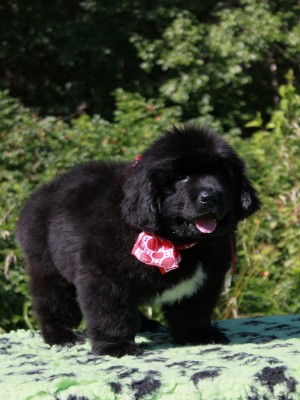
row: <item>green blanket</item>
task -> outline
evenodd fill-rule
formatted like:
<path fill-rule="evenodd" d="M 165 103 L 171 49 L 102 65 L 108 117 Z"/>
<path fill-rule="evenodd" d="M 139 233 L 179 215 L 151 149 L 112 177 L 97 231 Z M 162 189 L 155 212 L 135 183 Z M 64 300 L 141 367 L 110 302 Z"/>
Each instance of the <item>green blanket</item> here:
<path fill-rule="evenodd" d="M 182 346 L 172 346 L 168 332 L 156 334 L 147 334 L 139 336 L 137 340 L 144 348 L 144 355 L 140 357 L 129 356 L 119 359 L 106 356 L 99 357 L 92 355 L 89 341 L 83 344 L 67 348 L 56 346 L 50 347 L 43 342 L 38 332 L 20 331 L 0 335 L 0 399 L 7 400 L 39 399 L 74 400 L 98 399 L 103 400 L 151 399 L 190 400 L 234 400 L 238 399 L 257 400 L 277 399 L 286 400 L 300 399 L 300 315 L 221 321 L 216 324 L 226 332 L 231 341 L 230 345 Z"/>

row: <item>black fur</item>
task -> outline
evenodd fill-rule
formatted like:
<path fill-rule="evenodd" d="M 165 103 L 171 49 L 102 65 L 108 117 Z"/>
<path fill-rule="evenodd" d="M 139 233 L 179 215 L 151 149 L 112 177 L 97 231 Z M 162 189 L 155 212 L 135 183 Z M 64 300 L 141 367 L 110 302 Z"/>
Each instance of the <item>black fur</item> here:
<path fill-rule="evenodd" d="M 134 341 L 140 322 L 138 306 L 149 302 L 156 296 L 193 275 L 200 262 L 206 275 L 204 283 L 194 295 L 164 306 L 164 312 L 172 330 L 174 339 L 180 343 L 227 342 L 226 336 L 211 325 L 211 315 L 223 285 L 224 277 L 230 266 L 230 239 L 239 221 L 250 215 L 260 207 L 254 190 L 246 176 L 244 164 L 231 147 L 221 138 L 206 130 L 189 126 L 172 129 L 145 151 L 137 166 L 124 162 L 96 162 L 78 166 L 66 174 L 43 186 L 31 197 L 22 210 L 17 230 L 17 235 L 25 255 L 34 307 L 45 341 L 50 344 L 65 344 L 75 342 L 78 338 L 72 329 L 78 325 L 83 314 L 95 354 L 108 354 L 119 357 L 128 354 L 140 354 L 141 350 Z M 158 268 L 141 263 L 130 254 L 137 236 L 141 230 L 158 234 L 178 244 L 198 242 L 193 248 L 181 251 L 182 260 L 178 269 L 162 275 Z M 208 234 L 201 233 L 196 227 L 195 220 L 200 216 L 211 211 L 218 221 L 216 230 Z M 207 192 L 213 195 L 213 201 L 208 203 L 205 197 Z"/>

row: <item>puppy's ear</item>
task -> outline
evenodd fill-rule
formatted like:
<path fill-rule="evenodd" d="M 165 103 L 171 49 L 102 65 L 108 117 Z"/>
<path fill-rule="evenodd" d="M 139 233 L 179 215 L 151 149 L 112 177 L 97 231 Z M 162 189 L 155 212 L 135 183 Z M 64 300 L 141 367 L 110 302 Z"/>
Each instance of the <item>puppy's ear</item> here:
<path fill-rule="evenodd" d="M 159 204 L 157 191 L 153 182 L 150 171 L 145 168 L 141 165 L 139 165 L 131 171 L 125 182 L 123 187 L 124 193 L 124 197 L 121 204 L 122 213 L 126 221 L 132 226 L 139 229 L 153 232 L 158 229 L 158 212 Z"/>
<path fill-rule="evenodd" d="M 244 177 L 242 182 L 242 186 L 241 193 L 239 199 L 239 206 L 238 204 L 239 215 L 240 219 L 244 219 L 256 212 L 260 207 L 260 202 L 256 194 L 256 192 L 251 183 L 248 179 L 247 177 Z"/>

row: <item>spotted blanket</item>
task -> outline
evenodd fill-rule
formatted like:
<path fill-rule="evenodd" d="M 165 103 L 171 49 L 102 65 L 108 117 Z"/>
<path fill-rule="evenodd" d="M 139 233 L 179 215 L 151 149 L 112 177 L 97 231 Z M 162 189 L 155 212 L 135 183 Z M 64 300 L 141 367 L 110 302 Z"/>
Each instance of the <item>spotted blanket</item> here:
<path fill-rule="evenodd" d="M 82 344 L 67 348 L 56 346 L 50 347 L 43 342 L 38 332 L 20 331 L 0 335 L 0 398 L 4 400 L 42 399 L 69 400 L 135 400 L 139 399 L 148 400 L 168 399 L 173 400 L 238 400 L 300 399 L 300 315 L 231 320 L 216 323 L 231 339 L 230 345 L 182 346 L 174 346 L 171 342 L 168 332 L 142 335 L 136 339 L 144 347 L 144 355 L 140 357 L 129 356 L 118 359 L 107 356 L 93 356 L 89 341 Z"/>

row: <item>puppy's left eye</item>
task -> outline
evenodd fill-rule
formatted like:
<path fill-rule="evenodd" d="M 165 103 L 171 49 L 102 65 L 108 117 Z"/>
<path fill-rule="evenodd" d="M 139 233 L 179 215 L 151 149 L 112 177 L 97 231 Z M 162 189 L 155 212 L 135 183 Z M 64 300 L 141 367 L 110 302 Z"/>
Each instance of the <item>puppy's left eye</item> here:
<path fill-rule="evenodd" d="M 185 175 L 180 175 L 182 176 L 178 176 L 176 180 L 177 182 L 181 182 L 183 183 L 188 181 L 189 180 L 189 176 Z"/>

